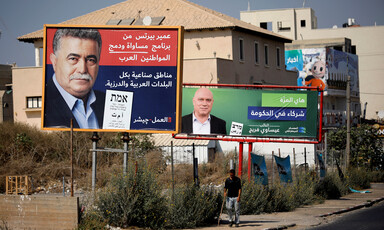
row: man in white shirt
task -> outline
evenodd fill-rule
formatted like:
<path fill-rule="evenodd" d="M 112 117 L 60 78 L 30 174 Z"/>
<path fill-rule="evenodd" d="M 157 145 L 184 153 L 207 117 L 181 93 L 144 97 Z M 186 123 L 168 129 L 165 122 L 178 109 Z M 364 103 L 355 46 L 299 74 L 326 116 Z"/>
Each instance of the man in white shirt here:
<path fill-rule="evenodd" d="M 70 120 L 73 119 L 75 128 L 89 129 L 98 129 L 102 127 L 104 102 L 105 96 L 103 93 L 92 90 L 98 75 L 101 47 L 102 42 L 100 33 L 96 29 L 68 28 L 58 28 L 54 36 L 53 43 L 53 53 L 50 54 L 50 59 L 55 73 L 53 77 L 46 82 L 44 120 L 44 127 L 69 127 Z"/>
<path fill-rule="evenodd" d="M 182 133 L 205 134 L 219 134 L 226 135 L 226 122 L 223 120 L 215 116 L 210 114 L 212 109 L 213 103 L 214 101 L 212 92 L 207 88 L 199 88 L 195 93 L 192 101 L 193 103 L 194 109 L 193 113 L 183 116 L 182 121 Z"/>

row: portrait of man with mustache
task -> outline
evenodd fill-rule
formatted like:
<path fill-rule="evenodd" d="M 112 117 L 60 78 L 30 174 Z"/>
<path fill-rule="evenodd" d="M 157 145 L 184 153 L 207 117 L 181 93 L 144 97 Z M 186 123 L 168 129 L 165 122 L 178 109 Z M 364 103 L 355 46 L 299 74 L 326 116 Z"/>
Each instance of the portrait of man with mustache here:
<path fill-rule="evenodd" d="M 53 77 L 46 82 L 45 89 L 44 122 L 44 127 L 70 127 L 70 120 L 73 119 L 73 127 L 85 129 L 98 129 L 102 128 L 104 109 L 105 93 L 97 91 L 92 89 L 97 79 L 102 42 L 101 36 L 98 30 L 94 29 L 80 28 L 58 28 L 54 36 L 52 45 L 53 51 L 48 58 L 51 60 L 54 73 Z"/>

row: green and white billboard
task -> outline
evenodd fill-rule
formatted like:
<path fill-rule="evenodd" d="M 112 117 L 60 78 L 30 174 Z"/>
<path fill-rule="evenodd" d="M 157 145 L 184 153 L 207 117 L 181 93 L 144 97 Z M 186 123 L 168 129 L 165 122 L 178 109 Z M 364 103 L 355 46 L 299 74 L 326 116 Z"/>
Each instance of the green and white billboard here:
<path fill-rule="evenodd" d="M 204 122 L 204 119 L 198 126 L 194 124 L 199 122 L 195 113 L 198 100 L 195 95 L 198 88 L 183 88 L 182 107 L 182 133 L 195 134 L 200 134 L 196 127 L 204 127 L 208 123 L 211 130 L 210 134 L 237 136 L 262 137 L 283 138 L 304 138 L 317 139 L 319 126 L 318 118 L 319 112 L 318 91 L 293 90 L 226 88 L 209 88 L 213 96 L 208 121 Z M 217 124 L 225 125 L 225 132 L 216 132 L 212 130 L 217 130 Z M 221 123 L 215 120 L 223 121 Z M 206 132 L 201 134 L 207 134 Z"/>

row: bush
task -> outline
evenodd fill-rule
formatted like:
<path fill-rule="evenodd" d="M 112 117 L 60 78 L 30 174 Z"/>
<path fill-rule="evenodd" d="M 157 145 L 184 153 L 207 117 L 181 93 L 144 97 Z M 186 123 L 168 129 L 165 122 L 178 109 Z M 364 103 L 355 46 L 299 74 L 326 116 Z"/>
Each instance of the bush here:
<path fill-rule="evenodd" d="M 368 173 L 366 170 L 355 168 L 350 168 L 347 172 L 347 182 L 348 186 L 354 189 L 363 189 L 370 188 L 370 178 Z"/>
<path fill-rule="evenodd" d="M 95 210 L 91 210 L 88 212 L 83 214 L 81 217 L 79 225 L 77 229 L 79 230 L 98 229 L 105 229 L 107 225 L 107 223 L 99 213 Z"/>
<path fill-rule="evenodd" d="M 316 184 L 315 190 L 315 194 L 320 196 L 326 199 L 337 199 L 348 192 L 346 185 L 342 182 L 338 175 L 334 173 L 328 173 L 324 178 L 323 180 Z"/>
<path fill-rule="evenodd" d="M 154 176 L 145 166 L 139 166 L 136 174 L 133 165 L 130 165 L 128 175 L 121 174 L 115 175 L 99 195 L 96 204 L 102 217 L 110 224 L 114 226 L 124 227 L 131 226 L 148 227 L 154 229 L 163 228 L 165 222 L 166 208 L 166 200 L 161 194 L 161 189 Z"/>
<path fill-rule="evenodd" d="M 294 181 L 293 182 L 293 187 L 294 199 L 295 207 L 299 207 L 304 205 L 308 205 L 314 203 L 317 199 L 318 201 L 318 197 L 315 196 L 315 180 L 308 174 L 300 174 L 302 175 L 297 175 Z"/>
<path fill-rule="evenodd" d="M 265 211 L 268 212 L 279 212 L 290 211 L 294 209 L 295 208 L 294 195 L 294 190 L 292 185 L 290 184 L 283 184 L 279 182 L 276 182 L 269 187 L 268 200 L 269 201 Z"/>
<path fill-rule="evenodd" d="M 384 171 L 370 171 L 369 173 L 369 177 L 371 182 L 382 182 L 380 183 L 384 182 Z"/>
<path fill-rule="evenodd" d="M 268 203 L 268 189 L 259 183 L 255 183 L 254 181 L 248 182 L 247 180 L 244 184 L 243 182 L 241 198 L 241 214 L 245 215 L 254 214 L 259 214 L 265 211 L 265 209 Z"/>
<path fill-rule="evenodd" d="M 182 187 L 175 189 L 174 202 L 170 201 L 169 210 L 167 217 L 167 227 L 172 228 L 193 228 L 211 223 L 219 216 L 220 209 L 222 204 L 222 198 L 221 194 L 216 192 L 213 188 L 207 187 L 203 187 L 201 188 L 194 185 L 190 185 Z"/>

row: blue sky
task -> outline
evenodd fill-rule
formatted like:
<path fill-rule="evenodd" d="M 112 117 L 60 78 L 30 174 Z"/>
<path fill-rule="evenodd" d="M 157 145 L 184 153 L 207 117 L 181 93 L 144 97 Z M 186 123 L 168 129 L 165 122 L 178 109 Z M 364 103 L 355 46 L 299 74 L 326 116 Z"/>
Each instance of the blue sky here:
<path fill-rule="evenodd" d="M 0 64 L 9 64 L 16 62 L 19 67 L 34 65 L 34 49 L 33 44 L 18 42 L 17 37 L 43 28 L 43 24 L 56 24 L 123 1 L 124 0 L 66 0 L 62 1 L 54 0 L 0 0 Z M 313 8 L 318 19 L 318 28 L 329 28 L 335 25 L 341 27 L 343 23 L 347 22 L 347 18 L 355 18 L 357 23 L 363 26 L 372 26 L 376 23 L 378 25 L 384 25 L 384 0 L 305 0 L 305 7 L 309 7 Z M 299 8 L 303 6 L 303 0 L 200 0 L 190 0 L 190 1 L 236 18 L 240 18 L 240 11 L 247 10 L 249 1 L 251 10 L 289 8 Z"/>

